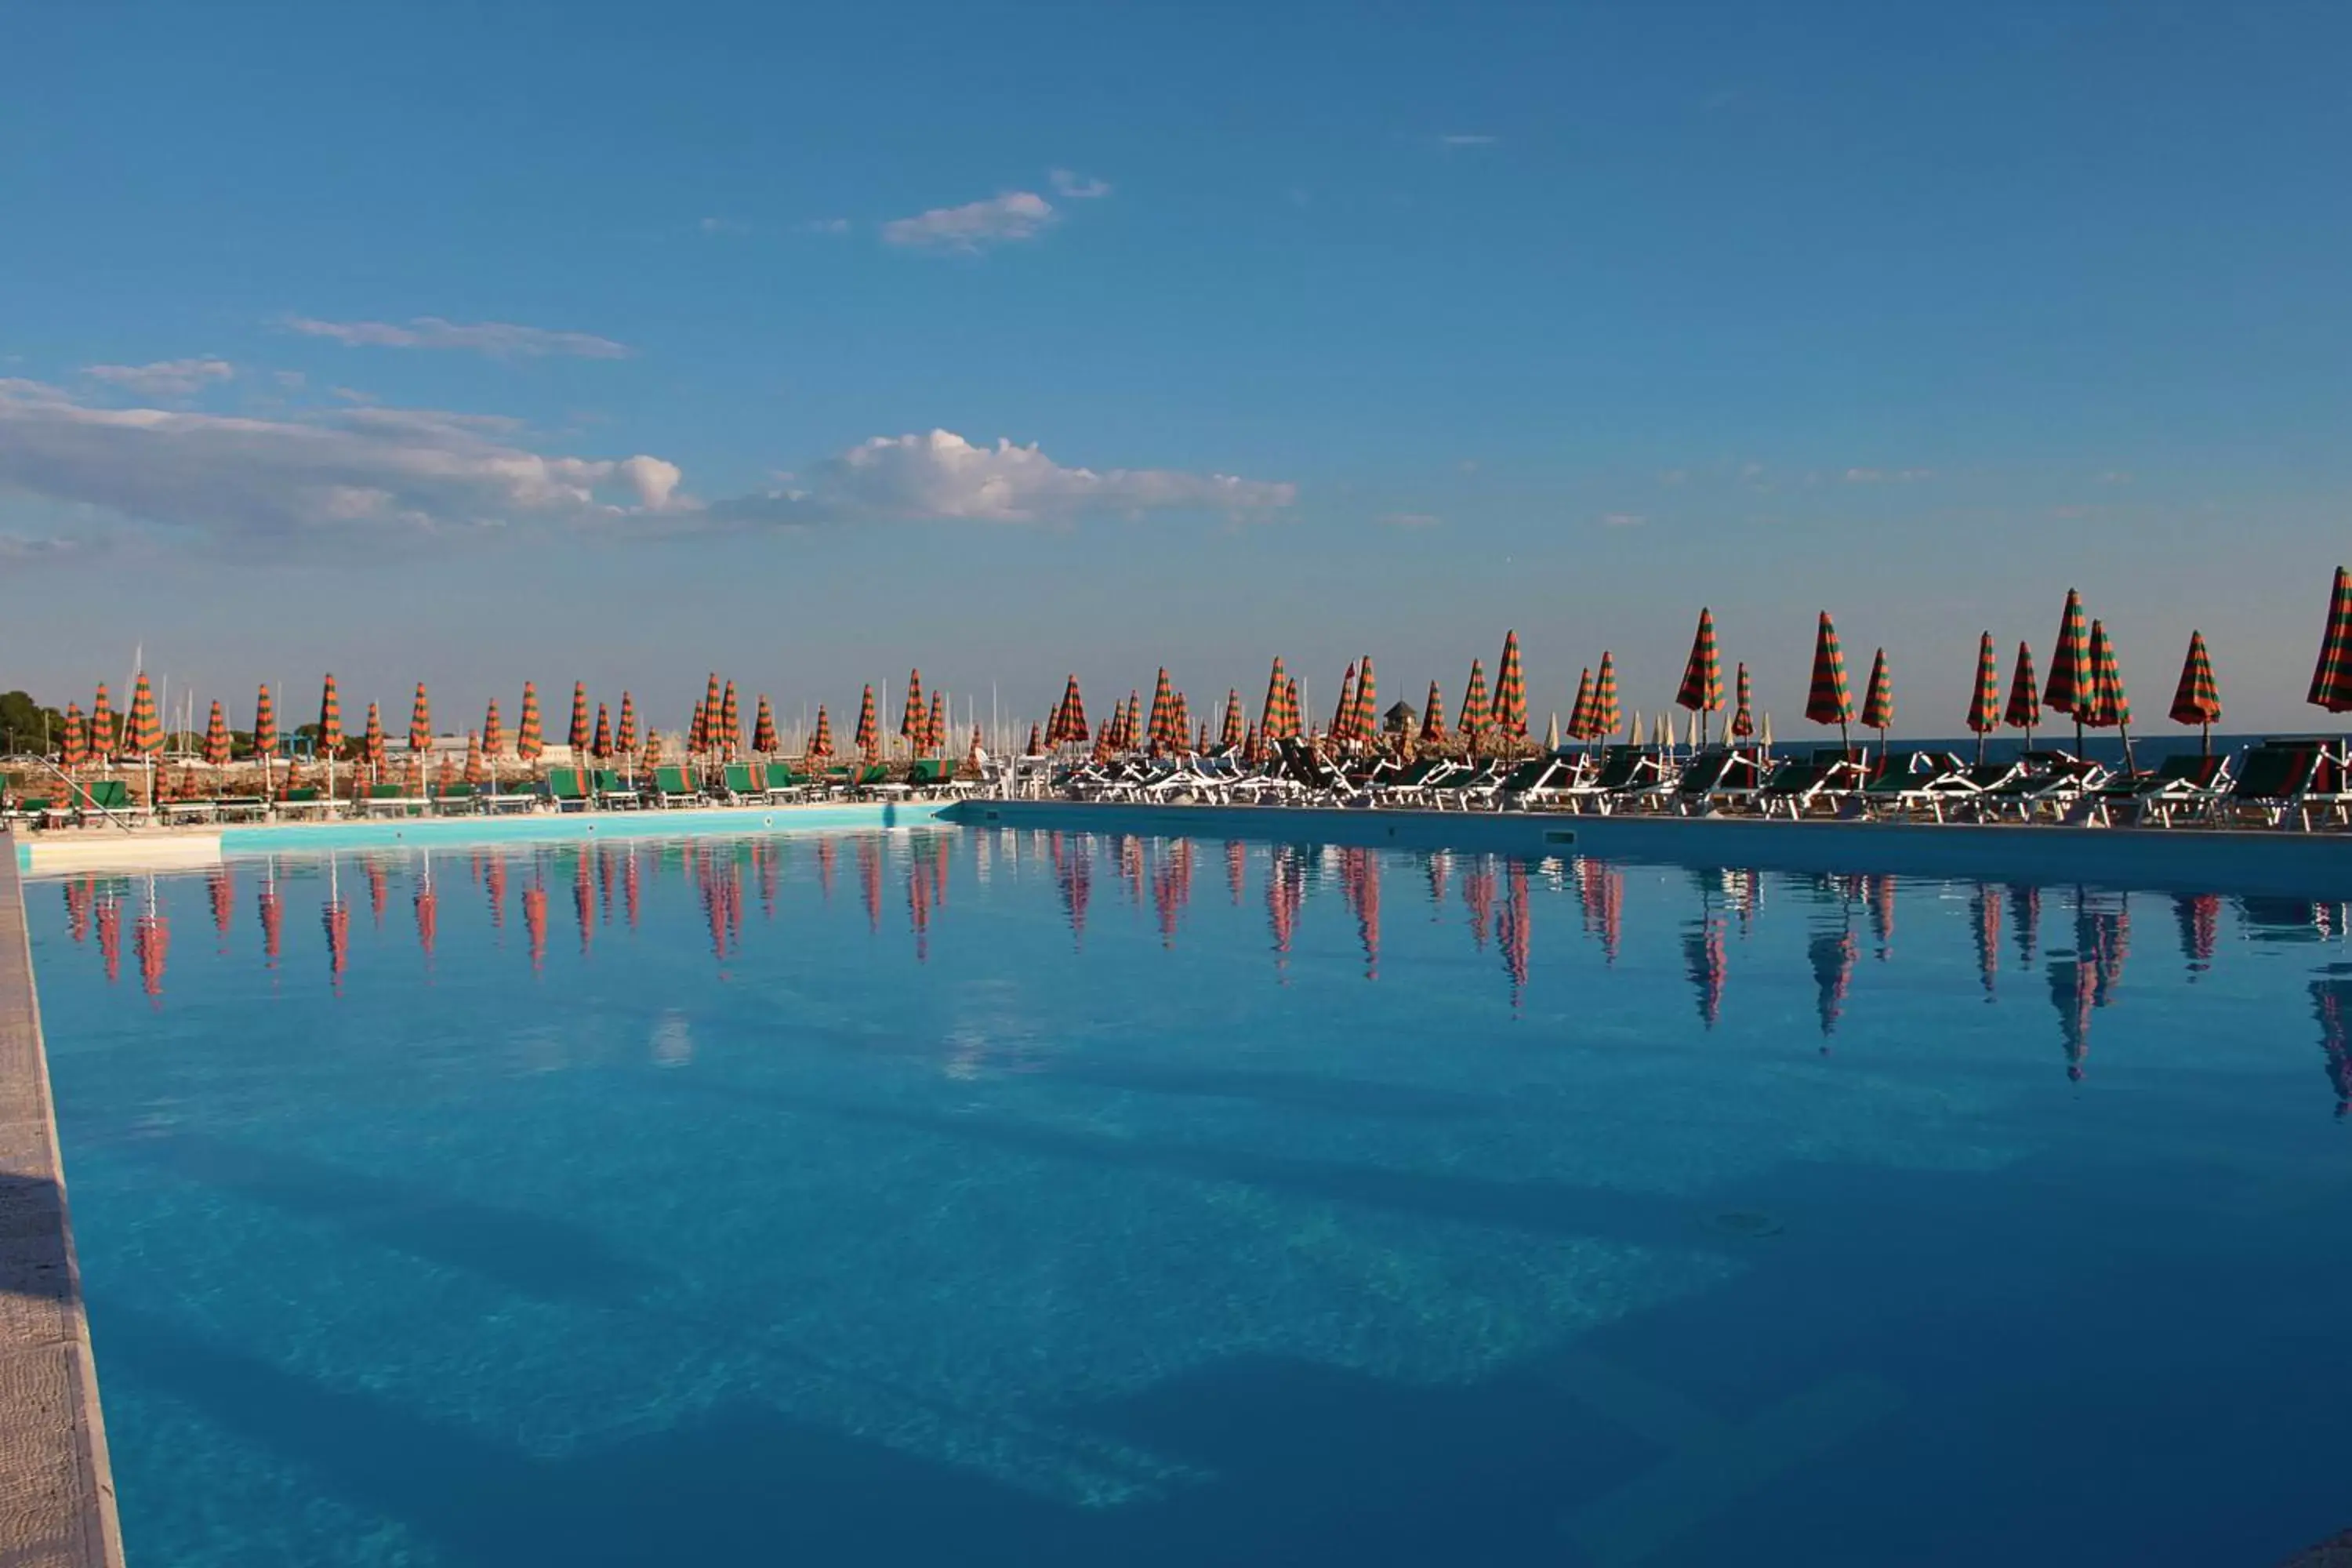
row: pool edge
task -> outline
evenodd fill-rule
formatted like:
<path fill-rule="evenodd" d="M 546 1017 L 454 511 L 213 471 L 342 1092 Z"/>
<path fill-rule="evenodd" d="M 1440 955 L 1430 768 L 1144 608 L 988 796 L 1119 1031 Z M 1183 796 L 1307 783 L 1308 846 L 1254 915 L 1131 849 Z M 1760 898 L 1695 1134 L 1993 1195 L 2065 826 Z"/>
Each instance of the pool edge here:
<path fill-rule="evenodd" d="M 121 1568 L 122 1548 L 94 1360 L 72 1232 L 16 855 L 0 855 L 0 1146 L 5 1157 L 0 1167 L 0 1561 L 31 1568 Z"/>

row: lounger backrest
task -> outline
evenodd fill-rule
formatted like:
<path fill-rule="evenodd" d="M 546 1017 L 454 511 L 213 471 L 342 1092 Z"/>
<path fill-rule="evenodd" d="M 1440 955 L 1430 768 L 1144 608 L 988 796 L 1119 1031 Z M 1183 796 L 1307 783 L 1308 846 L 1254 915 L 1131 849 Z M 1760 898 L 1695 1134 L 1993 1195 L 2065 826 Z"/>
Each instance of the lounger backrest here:
<path fill-rule="evenodd" d="M 397 799 L 403 796 L 403 786 L 397 784 L 378 783 L 370 786 L 368 794 L 370 799 Z"/>
<path fill-rule="evenodd" d="M 88 796 L 92 808 L 101 810 L 128 810 L 131 805 L 127 782 L 119 780 L 100 780 L 89 786 Z"/>
<path fill-rule="evenodd" d="M 1677 786 L 1677 793 L 1684 795 L 1693 795 L 1704 794 L 1716 787 L 1722 780 L 1734 758 L 1732 752 L 1712 752 L 1698 759 L 1684 771 Z"/>
<path fill-rule="evenodd" d="M 1810 759 L 1792 759 L 1781 763 L 1761 787 L 1762 792 L 1768 794 L 1799 793 L 1818 784 L 1823 776 L 1828 764 Z"/>
<path fill-rule="evenodd" d="M 688 781 L 684 766 L 677 764 L 667 764 L 657 767 L 656 774 L 656 787 L 661 793 L 667 795 L 688 795 L 694 792 Z"/>
<path fill-rule="evenodd" d="M 550 794 L 559 799 L 573 799 L 583 798 L 585 794 L 580 771 L 572 768 L 558 768 L 551 770 L 548 775 L 548 786 Z"/>
<path fill-rule="evenodd" d="M 747 763 L 729 763 L 723 769 L 724 783 L 730 792 L 735 794 L 748 794 L 760 787 L 754 783 L 751 765 Z"/>
<path fill-rule="evenodd" d="M 957 765 L 956 760 L 951 759 L 941 759 L 938 765 L 936 783 L 942 784 L 951 782 L 955 775 Z"/>
<path fill-rule="evenodd" d="M 1603 791 L 1620 790 L 1628 786 L 1646 758 L 1643 754 L 1627 748 L 1613 750 L 1596 784 L 1597 788 Z"/>
<path fill-rule="evenodd" d="M 307 804 L 315 803 L 320 799 L 320 790 L 314 785 L 286 789 L 282 798 L 285 804 Z"/>
<path fill-rule="evenodd" d="M 772 763 L 767 765 L 765 774 L 767 787 L 771 789 L 782 789 L 795 787 L 803 781 L 793 772 L 788 763 Z"/>
<path fill-rule="evenodd" d="M 2285 798 L 2296 793 L 2307 783 L 2318 760 L 2317 750 L 2264 745 L 2255 748 L 2248 753 L 2245 768 L 2230 792 L 2233 798 L 2261 800 Z"/>

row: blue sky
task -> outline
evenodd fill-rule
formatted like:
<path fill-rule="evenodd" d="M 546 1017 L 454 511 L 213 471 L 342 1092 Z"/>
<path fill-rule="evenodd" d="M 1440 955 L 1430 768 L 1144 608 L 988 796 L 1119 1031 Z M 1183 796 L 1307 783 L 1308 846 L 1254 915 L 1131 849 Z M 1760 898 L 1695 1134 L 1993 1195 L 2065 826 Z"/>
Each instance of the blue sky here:
<path fill-rule="evenodd" d="M 0 128 L 0 548 L 12 584 L 10 683 L 59 700 L 121 675 L 131 655 L 242 714 L 263 679 L 307 711 L 322 669 L 399 711 L 422 677 L 457 724 L 529 678 L 683 711 L 713 666 L 793 710 L 906 671 L 1038 714 L 1075 668 L 1097 709 L 1167 664 L 1197 709 L 1235 685 L 1254 702 L 1277 651 L 1327 696 L 1350 657 L 1372 653 L 1387 696 L 1447 692 L 1516 626 L 1538 714 L 1612 647 L 1631 704 L 1665 707 L 1701 603 L 1786 736 L 1796 734 L 1815 611 L 1833 612 L 1856 667 L 1888 647 L 1903 729 L 1948 734 L 1964 710 L 1978 631 L 2046 650 L 2070 584 L 2111 624 L 2145 729 L 2158 729 L 2189 627 L 2206 631 L 2233 726 L 2308 725 L 2300 701 L 2352 503 L 2347 413 L 2351 12 L 2338 6 L 1238 7 L 274 6 L 17 7 L 0 26 L 12 71 Z"/>

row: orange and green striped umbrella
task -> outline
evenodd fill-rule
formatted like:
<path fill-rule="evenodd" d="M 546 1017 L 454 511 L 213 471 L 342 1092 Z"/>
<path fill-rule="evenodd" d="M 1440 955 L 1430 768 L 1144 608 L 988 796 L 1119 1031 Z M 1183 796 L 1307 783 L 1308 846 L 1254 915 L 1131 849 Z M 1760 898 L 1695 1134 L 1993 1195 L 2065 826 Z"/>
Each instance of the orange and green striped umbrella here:
<path fill-rule="evenodd" d="M 1274 659 L 1258 726 L 1262 738 L 1268 742 L 1285 737 L 1287 732 L 1284 726 L 1285 707 L 1287 697 L 1287 682 L 1282 658 L 1277 655 Z"/>
<path fill-rule="evenodd" d="M 102 681 L 98 687 L 89 718 L 90 747 L 94 760 L 105 763 L 112 759 L 119 744 L 119 727 L 111 709 L 109 687 Z"/>
<path fill-rule="evenodd" d="M 1157 675 L 1154 696 L 1150 713 L 1148 738 L 1154 748 L 1174 743 L 1172 739 L 1173 697 L 1169 675 L 1165 667 L 1160 667 Z"/>
<path fill-rule="evenodd" d="M 1839 639 L 1830 615 L 1825 610 L 1820 614 L 1809 697 L 1804 711 L 1806 719 L 1823 725 L 1834 723 L 1840 727 L 1842 744 L 1847 741 L 1847 728 L 1854 715 Z"/>
<path fill-rule="evenodd" d="M 1982 763 L 1986 736 L 1999 726 L 2000 695 L 1996 653 L 1990 632 L 1981 633 L 1976 679 L 1966 721 L 1968 728 L 1978 736 L 1977 762 Z"/>
<path fill-rule="evenodd" d="M 1171 711 L 1169 730 L 1170 744 L 1177 750 L 1184 750 L 1191 742 L 1191 725 L 1187 700 L 1181 691 L 1173 696 Z"/>
<path fill-rule="evenodd" d="M 828 713 L 824 706 L 820 704 L 813 735 L 806 749 L 808 757 L 814 759 L 826 759 L 834 755 L 834 740 Z"/>
<path fill-rule="evenodd" d="M 761 692 L 757 699 L 751 751 L 763 757 L 774 754 L 780 748 L 769 697 Z"/>
<path fill-rule="evenodd" d="M 1044 738 L 1039 726 L 1033 722 L 1024 755 L 1032 756 L 1042 755 Z"/>
<path fill-rule="evenodd" d="M 854 744 L 861 754 L 870 760 L 878 750 L 880 738 L 873 689 L 870 684 L 864 688 L 861 708 L 854 736 Z"/>
<path fill-rule="evenodd" d="M 2352 573 L 2339 565 L 2335 575 L 2331 604 L 2317 664 L 2305 700 L 2332 713 L 2352 710 Z"/>
<path fill-rule="evenodd" d="M 367 710 L 362 742 L 362 759 L 372 766 L 380 767 L 386 759 L 386 737 L 383 727 L 377 703 L 371 701 Z"/>
<path fill-rule="evenodd" d="M 686 731 L 686 752 L 689 758 L 702 753 L 708 747 L 709 725 L 709 707 L 707 701 L 696 703 Z"/>
<path fill-rule="evenodd" d="M 432 742 L 432 735 L 426 684 L 421 681 L 416 686 L 412 710 L 412 717 L 409 733 L 409 747 L 414 752 L 422 752 L 429 749 Z"/>
<path fill-rule="evenodd" d="M 1292 739 L 1300 735 L 1304 725 L 1303 710 L 1299 689 L 1296 678 L 1288 678 L 1286 682 L 1285 710 L 1286 734 Z"/>
<path fill-rule="evenodd" d="M 464 782 L 470 786 L 478 787 L 486 782 L 487 776 L 480 731 L 469 731 L 463 774 Z"/>
<path fill-rule="evenodd" d="M 905 692 L 898 734 L 918 752 L 922 750 L 927 729 L 922 682 L 919 668 L 911 669 Z"/>
<path fill-rule="evenodd" d="M 1057 714 L 1058 733 L 1049 738 L 1053 743 L 1085 742 L 1092 738 L 1078 682 L 1074 672 L 1066 677 L 1066 688 Z"/>
<path fill-rule="evenodd" d="M 614 752 L 614 737 L 607 706 L 601 702 L 597 706 L 595 721 L 590 746 L 590 753 L 599 761 L 608 760 Z"/>
<path fill-rule="evenodd" d="M 592 738 L 589 708 L 583 681 L 576 681 L 567 735 L 567 742 L 575 758 L 587 752 Z"/>
<path fill-rule="evenodd" d="M 1523 741 L 1527 733 L 1527 704 L 1519 647 L 1515 630 L 1507 630 L 1490 711 L 1490 722 L 1505 738 Z"/>
<path fill-rule="evenodd" d="M 272 692 L 266 684 L 259 687 L 257 703 L 256 717 L 252 733 L 252 747 L 256 756 L 266 760 L 274 753 L 278 742 Z"/>
<path fill-rule="evenodd" d="M 742 738 L 740 708 L 735 683 L 730 679 L 724 683 L 720 711 L 719 742 L 724 756 L 732 761 L 742 748 Z"/>
<path fill-rule="evenodd" d="M 1420 738 L 1423 744 L 1440 745 L 1445 742 L 1447 732 L 1439 682 L 1432 679 L 1424 704 Z"/>
<path fill-rule="evenodd" d="M 1490 723 L 1491 703 L 1483 662 L 1475 658 L 1468 683 L 1458 714 L 1457 728 L 1473 747 L 1476 745 Z"/>
<path fill-rule="evenodd" d="M 210 715 L 202 748 L 203 761 L 216 768 L 226 766 L 230 759 L 230 736 L 224 710 L 219 701 L 215 699 L 211 705 Z"/>
<path fill-rule="evenodd" d="M 1617 731 L 1621 722 L 1618 687 L 1612 652 L 1605 649 L 1595 679 L 1592 705 L 1589 719 L 1589 738 L 1604 739 Z"/>
<path fill-rule="evenodd" d="M 937 752 L 944 748 L 947 738 L 947 721 L 944 706 L 944 693 L 936 691 L 932 695 L 929 717 L 924 728 L 923 749 L 929 752 Z"/>
<path fill-rule="evenodd" d="M 2003 715 L 2003 724 L 2025 731 L 2028 749 L 2031 749 L 2031 734 L 2042 717 L 2033 658 L 2028 643 L 2021 639 L 2008 701 Z"/>
<path fill-rule="evenodd" d="M 519 757 L 526 763 L 533 763 L 544 753 L 541 711 L 534 683 L 527 680 L 522 696 L 516 747 Z"/>
<path fill-rule="evenodd" d="M 2070 587 L 2062 615 L 2062 623 L 2053 650 L 2052 667 L 2042 701 L 2052 711 L 2072 714 L 2089 699 L 2093 672 L 2089 665 L 2084 607 L 2079 592 Z"/>
<path fill-rule="evenodd" d="M 2197 724 L 2203 730 L 2204 754 L 2210 755 L 2210 727 L 2221 719 L 2222 710 L 2218 687 L 2200 631 L 2193 630 L 2168 716 L 2178 724 Z"/>
<path fill-rule="evenodd" d="M 1240 707 L 1237 689 L 1229 689 L 1219 741 L 1219 750 L 1233 750 L 1242 746 L 1246 736 L 1244 713 Z"/>
<path fill-rule="evenodd" d="M 689 755 L 703 753 L 716 748 L 720 739 L 720 724 L 723 700 L 719 675 L 713 670 L 709 676 L 701 706 L 691 727 L 691 736 L 688 748 Z"/>
<path fill-rule="evenodd" d="M 1063 721 L 1064 700 L 1056 699 L 1049 710 L 1049 714 L 1041 732 L 1041 739 L 1050 738 L 1050 743 L 1058 744 Z"/>
<path fill-rule="evenodd" d="M 1350 738 L 1357 710 L 1355 690 L 1358 676 L 1358 666 L 1351 662 L 1348 667 L 1339 693 L 1329 731 L 1333 741 L 1345 741 Z"/>
<path fill-rule="evenodd" d="M 2093 728 L 2116 727 L 2123 741 L 2126 770 L 2133 767 L 2128 731 L 2132 711 L 2116 654 L 2101 620 L 2094 619 L 2091 624 L 2087 668 L 2090 682 L 2084 703 L 2074 713 L 2079 722 Z"/>
<path fill-rule="evenodd" d="M 662 745 L 658 732 L 648 729 L 646 738 L 643 754 L 642 766 L 649 772 L 659 766 L 662 755 Z"/>
<path fill-rule="evenodd" d="M 1566 730 L 1567 738 L 1572 740 L 1587 740 L 1591 738 L 1592 706 L 1594 695 L 1592 671 L 1589 666 L 1580 670 L 1579 686 L 1573 700 Z"/>
<path fill-rule="evenodd" d="M 318 748 L 331 758 L 341 749 L 344 739 L 338 689 L 333 675 L 330 673 L 325 676 L 320 714 Z"/>
<path fill-rule="evenodd" d="M 1125 702 L 1113 745 L 1115 750 L 1133 751 L 1140 748 L 1143 739 L 1141 731 L 1142 707 L 1139 693 L 1132 690 Z"/>
<path fill-rule="evenodd" d="M 614 748 L 625 758 L 632 756 L 636 752 L 639 742 L 639 726 L 632 695 L 625 689 L 621 701 L 614 739 Z"/>
<path fill-rule="evenodd" d="M 1350 728 L 1352 737 L 1360 742 L 1370 742 L 1378 733 L 1377 685 L 1372 658 L 1368 653 L 1361 659 L 1356 695 L 1356 702 Z"/>
<path fill-rule="evenodd" d="M 151 757 L 162 751 L 163 734 L 153 692 L 142 669 L 136 676 L 128 721 L 126 750 L 133 756 Z"/>
<path fill-rule="evenodd" d="M 69 703 L 65 717 L 61 750 L 62 765 L 68 769 L 79 768 L 89 760 L 89 739 L 85 719 L 77 703 Z"/>
<path fill-rule="evenodd" d="M 493 698 L 488 702 L 483 727 L 479 733 L 481 745 L 488 757 L 494 758 L 500 754 L 504 748 L 506 737 L 497 700 Z"/>
<path fill-rule="evenodd" d="M 1886 731 L 1891 727 L 1895 715 L 1895 703 L 1891 687 L 1891 676 L 1885 648 L 1876 649 L 1867 685 L 1860 721 L 1864 727 L 1879 731 L 1883 758 Z"/>
<path fill-rule="evenodd" d="M 1710 607 L 1703 607 L 1682 682 L 1675 700 L 1677 705 L 1700 714 L 1702 744 L 1705 738 L 1706 714 L 1722 708 L 1723 693 L 1716 632 Z"/>
<path fill-rule="evenodd" d="M 1752 713 L 1750 679 L 1747 665 L 1743 662 L 1737 666 L 1735 684 L 1735 710 L 1728 732 L 1736 739 L 1748 739 L 1756 732 Z"/>

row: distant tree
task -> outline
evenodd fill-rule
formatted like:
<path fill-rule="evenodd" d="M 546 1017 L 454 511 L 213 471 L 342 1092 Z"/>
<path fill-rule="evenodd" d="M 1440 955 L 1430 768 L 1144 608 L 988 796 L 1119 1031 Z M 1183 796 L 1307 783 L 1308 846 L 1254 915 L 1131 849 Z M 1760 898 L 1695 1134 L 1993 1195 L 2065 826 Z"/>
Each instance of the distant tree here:
<path fill-rule="evenodd" d="M 23 689 L 14 689 L 0 694 L 0 749 L 8 752 L 53 751 L 62 741 L 64 724 L 62 714 L 40 704 Z"/>

